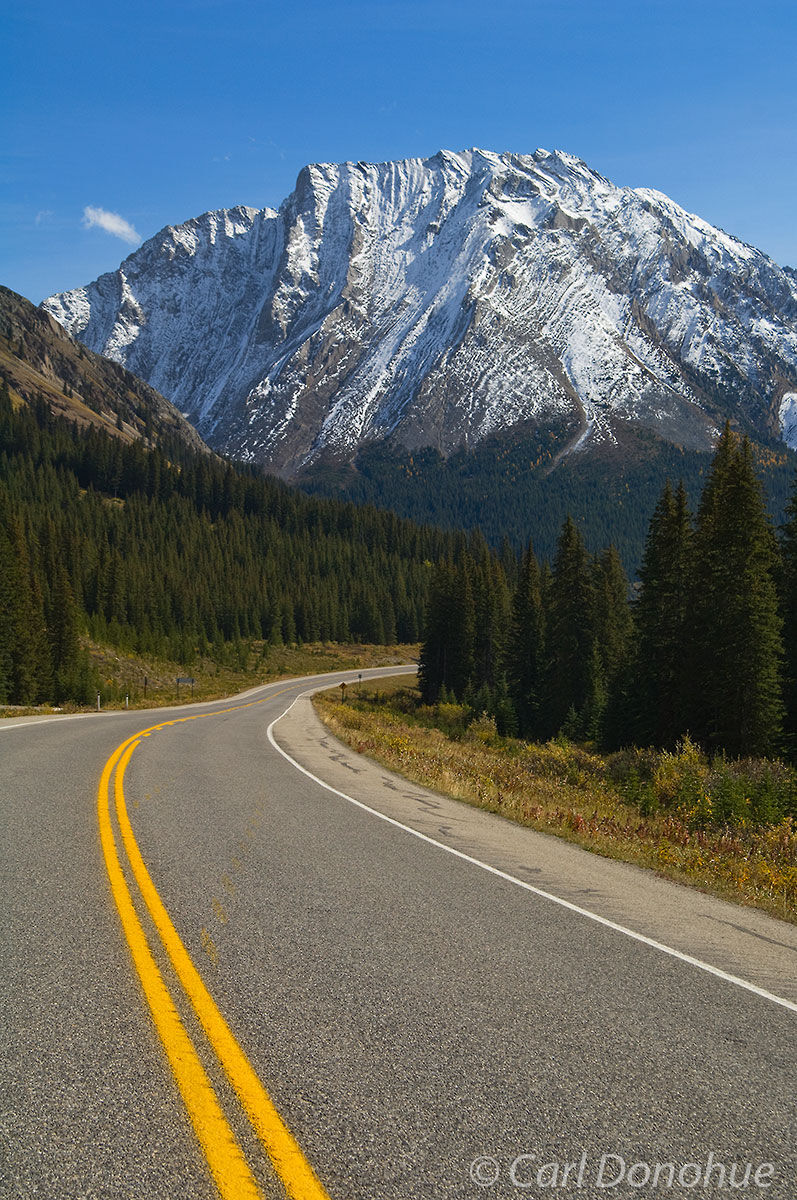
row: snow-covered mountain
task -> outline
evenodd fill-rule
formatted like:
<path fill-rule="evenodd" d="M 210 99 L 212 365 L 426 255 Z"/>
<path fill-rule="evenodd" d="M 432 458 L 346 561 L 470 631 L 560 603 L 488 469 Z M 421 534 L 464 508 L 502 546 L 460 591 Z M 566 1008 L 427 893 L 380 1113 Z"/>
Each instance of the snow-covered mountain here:
<path fill-rule="evenodd" d="M 632 422 L 684 446 L 707 449 L 726 414 L 761 434 L 797 446 L 797 273 L 698 218 L 656 191 L 616 187 L 570 154 L 537 150 L 531 157 L 474 150 L 417 160 L 308 166 L 280 210 L 241 208 L 212 212 L 177 227 L 166 228 L 95 283 L 49 298 L 43 306 L 75 336 L 145 379 L 176 404 L 215 448 L 291 476 L 320 457 L 350 459 L 362 444 L 390 436 L 408 449 L 433 445 L 445 453 L 506 430 L 565 424 L 572 430 L 570 450 L 613 438 L 618 423 Z"/>

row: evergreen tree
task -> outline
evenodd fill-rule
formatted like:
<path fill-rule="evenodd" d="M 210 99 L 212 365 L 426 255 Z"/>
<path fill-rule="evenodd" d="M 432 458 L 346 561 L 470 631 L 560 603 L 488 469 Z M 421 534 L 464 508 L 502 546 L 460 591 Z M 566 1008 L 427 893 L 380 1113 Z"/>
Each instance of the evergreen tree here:
<path fill-rule="evenodd" d="M 32 534 L 25 538 L 20 521 L 12 522 L 11 543 L 20 579 L 20 591 L 24 599 L 24 610 L 21 615 L 17 656 L 25 661 L 19 663 L 18 674 L 31 681 L 27 690 L 35 702 L 40 703 L 47 701 L 53 693 L 53 675 L 44 608 L 44 602 L 41 575 L 37 569 L 38 547 Z"/>
<path fill-rule="evenodd" d="M 549 734 L 561 729 L 572 708 L 577 715 L 583 712 L 591 686 L 590 667 L 593 660 L 594 592 L 589 560 L 581 535 L 569 514 L 561 531 L 554 563 L 546 618 L 547 638 L 547 677 L 545 718 Z"/>
<path fill-rule="evenodd" d="M 474 642 L 473 682 L 477 688 L 485 685 L 492 690 L 503 680 L 506 655 L 506 645 L 510 622 L 511 603 L 504 573 L 500 563 L 488 551 L 479 565 L 475 566 L 469 558 L 465 559 L 464 570 L 472 582 L 475 621 Z"/>
<path fill-rule="evenodd" d="M 604 727 L 609 696 L 606 668 L 597 637 L 592 642 L 592 649 L 588 665 L 586 693 L 581 711 L 576 716 L 571 735 L 599 743 L 604 740 Z"/>
<path fill-rule="evenodd" d="M 519 732 L 522 737 L 531 738 L 539 736 L 541 699 L 544 680 L 545 652 L 545 626 L 540 569 L 530 541 L 521 562 L 520 576 L 513 600 L 512 620 L 507 653 L 507 674 Z"/>
<path fill-rule="evenodd" d="M 633 631 L 633 621 L 629 604 L 629 582 L 616 549 L 612 544 L 597 557 L 593 569 L 593 593 L 594 599 L 593 616 L 595 635 L 599 646 L 602 663 L 607 679 L 611 682 L 624 670 L 630 653 Z"/>
<path fill-rule="evenodd" d="M 498 557 L 508 586 L 513 592 L 516 588 L 519 580 L 519 566 L 518 557 L 508 537 L 504 534 L 502 538 Z"/>
<path fill-rule="evenodd" d="M 68 576 L 61 560 L 57 559 L 54 564 L 47 615 L 47 625 L 50 642 L 52 667 L 55 684 L 56 699 L 60 700 L 74 695 L 74 686 L 81 664 L 79 636 L 78 611 Z"/>
<path fill-rule="evenodd" d="M 17 632 L 21 599 L 17 591 L 17 583 L 14 570 L 14 559 L 10 541 L 0 520 L 0 703 L 11 703 L 16 701 L 13 686 L 13 664 L 14 644 Z"/>
<path fill-rule="evenodd" d="M 431 586 L 418 674 L 421 693 L 426 703 L 436 703 L 443 688 L 460 701 L 472 680 L 475 631 L 475 619 L 472 589 L 468 570 L 463 564 L 458 567 L 449 562 L 438 566 Z"/>
<path fill-rule="evenodd" d="M 782 628 L 775 585 L 777 547 L 747 439 L 739 441 L 726 424 L 699 507 L 695 535 L 692 660 L 699 670 L 691 685 L 695 704 L 694 733 L 708 746 L 735 755 L 766 755 L 777 748 L 781 732 L 783 711 L 781 693 Z"/>
<path fill-rule="evenodd" d="M 640 587 L 635 606 L 637 642 L 629 699 L 626 709 L 628 734 L 642 744 L 672 747 L 687 730 L 692 710 L 690 695 L 690 651 L 694 651 L 691 635 L 692 548 L 691 517 L 683 484 L 674 494 L 668 480 L 651 519 L 640 573 Z"/>
<path fill-rule="evenodd" d="M 588 737 L 598 742 L 616 744 L 623 741 L 629 665 L 633 649 L 634 626 L 629 601 L 629 583 L 616 548 L 612 545 L 602 552 L 593 565 L 593 615 L 594 649 L 590 666 L 590 679 L 585 730 Z"/>
<path fill-rule="evenodd" d="M 782 566 L 780 579 L 781 609 L 783 620 L 784 644 L 784 699 L 786 718 L 787 740 L 792 758 L 797 750 L 797 479 L 796 475 L 790 501 L 786 510 L 786 521 L 782 530 L 781 553 Z"/>

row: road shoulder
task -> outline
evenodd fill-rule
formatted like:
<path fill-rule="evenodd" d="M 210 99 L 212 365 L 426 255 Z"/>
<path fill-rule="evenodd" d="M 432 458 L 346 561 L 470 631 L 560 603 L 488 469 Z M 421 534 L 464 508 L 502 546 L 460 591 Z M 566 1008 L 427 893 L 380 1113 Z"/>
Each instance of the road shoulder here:
<path fill-rule="evenodd" d="M 337 790 L 420 833 L 537 888 L 746 981 L 777 996 L 797 1003 L 797 927 L 755 910 L 710 897 L 697 890 L 662 879 L 649 870 L 598 856 L 553 836 L 526 829 L 492 813 L 475 808 L 412 783 L 341 744 L 319 720 L 308 695 L 301 696 L 275 726 L 274 735 L 283 750 L 309 772 Z"/>

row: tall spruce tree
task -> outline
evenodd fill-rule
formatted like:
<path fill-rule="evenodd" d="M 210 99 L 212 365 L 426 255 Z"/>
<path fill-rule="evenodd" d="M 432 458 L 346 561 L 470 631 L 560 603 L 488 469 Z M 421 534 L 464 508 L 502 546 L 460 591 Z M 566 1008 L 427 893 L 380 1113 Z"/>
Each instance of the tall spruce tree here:
<path fill-rule="evenodd" d="M 586 739 L 591 742 L 602 743 L 605 737 L 605 725 L 610 695 L 605 664 L 597 637 L 594 637 L 588 665 L 586 689 L 584 701 L 579 712 L 573 708 L 565 724 L 565 730 L 569 736 Z"/>
<path fill-rule="evenodd" d="M 0 520 L 0 703 L 15 703 L 19 699 L 15 693 L 14 666 L 15 644 L 17 639 L 23 599 L 20 592 L 15 560 L 10 540 Z"/>
<path fill-rule="evenodd" d="M 611 545 L 598 556 L 593 565 L 593 615 L 594 643 L 597 650 L 597 660 L 593 653 L 586 731 L 590 737 L 602 743 L 616 744 L 624 740 L 624 723 L 629 665 L 633 649 L 634 625 L 629 602 L 629 582 L 615 546 Z"/>
<path fill-rule="evenodd" d="M 583 713 L 591 688 L 591 666 L 593 662 L 593 619 L 594 591 L 589 559 L 581 535 L 569 514 L 561 531 L 553 568 L 546 619 L 547 635 L 547 674 L 545 723 L 550 734 L 559 731 L 568 719 L 570 729 Z M 575 726 L 571 731 L 577 733 Z"/>
<path fill-rule="evenodd" d="M 690 682 L 694 706 L 694 732 L 707 746 L 735 755 L 765 755 L 777 749 L 782 729 L 783 708 L 781 694 L 782 627 L 775 584 L 777 546 L 747 438 L 740 441 L 726 424 L 700 503 L 696 522 L 692 602 L 693 623 L 691 644 L 694 675 Z"/>
<path fill-rule="evenodd" d="M 4 489 L 0 496 L 0 699 L 17 704 L 28 704 L 45 699 L 51 685 L 50 665 L 38 579 L 33 569 L 20 519 L 10 508 L 7 495 Z"/>
<path fill-rule="evenodd" d="M 792 758 L 797 751 L 797 476 L 795 476 L 792 494 L 786 509 L 786 521 L 782 530 L 781 553 L 782 566 L 780 584 L 784 637 L 784 697 L 786 728 L 786 741 Z"/>
<path fill-rule="evenodd" d="M 516 716 L 520 735 L 527 738 L 537 737 L 540 733 L 540 710 L 544 680 L 545 650 L 545 621 L 542 596 L 540 568 L 530 541 L 521 562 L 520 575 L 513 599 L 512 620 L 507 653 L 507 672 L 510 693 Z"/>
<path fill-rule="evenodd" d="M 596 558 L 593 571 L 594 607 L 594 631 L 599 647 L 604 670 L 610 684 L 626 666 L 630 652 L 633 633 L 633 621 L 629 604 L 629 583 L 616 547 L 611 545 Z"/>
<path fill-rule="evenodd" d="M 504 681 L 506 654 L 506 645 L 510 622 L 511 602 L 503 569 L 495 557 L 488 555 L 477 565 L 469 564 L 473 590 L 475 623 L 474 634 L 474 680 L 476 687 L 485 686 L 491 691 Z"/>
<path fill-rule="evenodd" d="M 418 673 L 421 693 L 426 703 L 436 703 L 443 689 L 461 699 L 473 677 L 475 626 L 475 613 L 470 574 L 466 564 L 445 562 L 437 568 L 431 585 Z"/>
<path fill-rule="evenodd" d="M 637 638 L 636 653 L 626 709 L 626 727 L 631 737 L 639 743 L 670 747 L 687 731 L 692 716 L 690 654 L 695 648 L 691 645 L 692 525 L 685 489 L 681 482 L 675 494 L 668 479 L 651 519 L 639 575 L 640 587 L 635 606 Z"/>
<path fill-rule="evenodd" d="M 53 674 L 40 573 L 37 569 L 38 548 L 34 534 L 23 532 L 21 523 L 18 519 L 11 522 L 11 542 L 21 583 L 21 593 L 24 597 L 24 604 L 17 655 L 25 660 L 24 669 L 21 663 L 19 670 L 32 682 L 32 697 L 38 704 L 47 700 L 53 695 Z"/>

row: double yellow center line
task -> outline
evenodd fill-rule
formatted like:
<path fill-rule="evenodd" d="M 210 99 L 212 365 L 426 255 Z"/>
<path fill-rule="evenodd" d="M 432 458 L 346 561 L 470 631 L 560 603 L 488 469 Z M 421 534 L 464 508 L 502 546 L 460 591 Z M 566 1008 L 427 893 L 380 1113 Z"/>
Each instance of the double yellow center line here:
<path fill-rule="evenodd" d="M 173 719 L 144 729 L 119 745 L 104 766 L 98 790 L 98 817 L 102 848 L 112 893 L 149 1008 L 186 1108 L 220 1194 L 226 1200 L 251 1200 L 262 1195 L 158 966 L 140 920 L 121 863 L 111 819 L 111 781 L 114 775 L 115 810 L 125 853 L 140 896 L 185 993 L 252 1126 L 268 1154 L 290 1200 L 330 1200 L 272 1102 L 205 985 L 166 910 L 141 855 L 128 816 L 124 793 L 124 776 L 131 757 L 143 738 L 170 725 L 222 715 L 262 703 L 270 697 L 214 712 Z"/>

